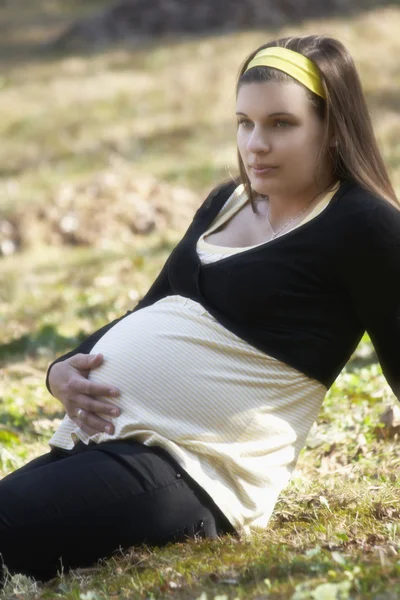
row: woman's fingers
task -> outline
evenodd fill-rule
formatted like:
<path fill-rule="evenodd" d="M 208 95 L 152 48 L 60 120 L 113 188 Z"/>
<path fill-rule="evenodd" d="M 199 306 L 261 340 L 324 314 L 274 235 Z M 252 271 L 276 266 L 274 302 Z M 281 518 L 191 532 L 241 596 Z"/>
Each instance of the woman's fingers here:
<path fill-rule="evenodd" d="M 77 375 L 70 384 L 71 388 L 78 392 L 94 398 L 101 397 L 118 397 L 119 391 L 114 387 L 96 383 L 84 377 Z"/>
<path fill-rule="evenodd" d="M 113 418 L 119 416 L 121 412 L 119 408 L 115 405 L 109 402 L 103 401 L 84 394 L 77 394 L 71 402 L 70 401 L 69 412 L 73 412 L 77 413 L 79 409 L 83 409 L 84 411 L 100 415 L 104 417 L 109 417 Z"/>
<path fill-rule="evenodd" d="M 85 354 L 79 353 L 67 359 L 70 365 L 74 368 L 80 371 L 88 371 L 99 366 L 103 361 L 103 354 Z"/>
<path fill-rule="evenodd" d="M 102 418 L 98 413 L 92 412 L 83 409 L 79 409 L 74 416 L 73 419 L 78 425 L 81 429 L 90 435 L 97 433 L 104 432 L 112 435 L 115 431 L 113 423 Z"/>
<path fill-rule="evenodd" d="M 118 391 L 114 386 L 96 383 L 88 379 L 91 364 L 96 366 L 96 361 L 103 360 L 102 354 L 92 356 L 80 354 L 61 362 L 55 364 L 51 369 L 49 375 L 49 383 L 50 389 L 54 396 L 60 400 L 65 406 L 75 398 L 77 394 L 81 393 L 95 397 L 99 396 L 118 397 Z"/>
<path fill-rule="evenodd" d="M 114 434 L 114 427 L 111 419 L 119 416 L 121 412 L 118 406 L 112 403 L 111 398 L 118 398 L 119 392 L 114 386 L 97 383 L 88 379 L 88 375 L 91 369 L 98 367 L 103 361 L 102 354 L 92 355 L 79 354 L 54 365 L 50 372 L 50 388 L 55 396 L 62 402 L 70 418 L 76 422 L 82 430 L 91 435 L 101 432 Z"/>
<path fill-rule="evenodd" d="M 72 419 L 84 432 L 90 436 L 92 436 L 103 431 L 90 427 L 91 426 L 85 424 L 84 420 L 79 419 L 79 418 L 76 417 Z M 86 416 L 83 413 L 82 418 L 82 419 Z"/>
<path fill-rule="evenodd" d="M 118 407 L 108 402 L 103 401 L 81 394 L 77 394 L 69 404 L 67 414 L 88 434 L 90 429 L 91 433 L 105 432 L 109 434 L 114 434 L 114 426 L 111 419 L 119 416 L 121 412 Z"/>

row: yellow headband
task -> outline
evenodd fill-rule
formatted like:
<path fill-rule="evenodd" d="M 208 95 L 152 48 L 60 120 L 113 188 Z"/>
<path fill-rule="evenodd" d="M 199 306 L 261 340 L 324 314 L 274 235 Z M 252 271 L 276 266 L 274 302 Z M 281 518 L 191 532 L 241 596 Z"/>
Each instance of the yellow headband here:
<path fill-rule="evenodd" d="M 325 99 L 325 96 L 321 81 L 319 70 L 313 61 L 299 53 L 282 47 L 268 47 L 258 52 L 248 65 L 245 72 L 254 67 L 261 66 L 265 66 L 272 67 L 285 72 L 308 88 L 316 94 Z"/>

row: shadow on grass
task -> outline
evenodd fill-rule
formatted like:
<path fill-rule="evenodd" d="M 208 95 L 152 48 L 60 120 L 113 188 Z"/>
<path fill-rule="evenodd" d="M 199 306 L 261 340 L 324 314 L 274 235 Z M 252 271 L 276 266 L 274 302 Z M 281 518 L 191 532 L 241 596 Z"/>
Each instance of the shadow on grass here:
<path fill-rule="evenodd" d="M 148 22 L 147 8 L 133 2 L 126 15 L 118 6 L 123 3 L 110 0 L 94 0 L 83 2 L 68 2 L 61 0 L 52 2 L 52 15 L 48 10 L 48 3 L 42 0 L 27 11 L 24 6 L 24 17 L 21 21 L 21 7 L 18 2 L 6 4 L 0 7 L 0 34 L 4 41 L 0 45 L 1 63 L 13 66 L 23 63 L 38 62 L 53 62 L 70 55 L 84 57 L 103 54 L 104 50 L 124 45 L 125 49 L 137 50 L 200 39 L 209 35 L 216 36 L 243 31 L 265 31 L 266 35 L 283 26 L 301 24 L 308 19 L 353 18 L 378 8 L 399 5 L 395 0 L 355 0 L 345 3 L 311 1 L 307 2 L 282 4 L 277 16 L 266 10 L 263 20 L 257 11 L 241 8 L 239 2 L 233 2 L 228 16 L 226 10 L 228 2 L 221 0 L 197 1 L 202 11 L 196 11 L 196 3 L 171 3 L 171 7 L 160 0 L 149 0 L 155 17 Z M 40 29 L 41 35 L 21 35 L 22 28 L 26 31 Z M 112 22 L 115 18 L 120 20 L 123 15 L 124 27 Z M 175 18 L 177 5 L 180 9 L 180 18 Z M 124 31 L 123 41 L 118 30 Z M 96 33 L 96 27 L 100 28 L 100 33 Z"/>
<path fill-rule="evenodd" d="M 38 330 L 29 334 L 25 334 L 7 343 L 0 344 L 0 367 L 18 361 L 24 357 L 37 355 L 42 348 L 58 353 L 69 350 L 82 342 L 87 337 L 87 333 L 81 332 L 72 337 L 61 336 L 54 325 L 44 325 Z"/>

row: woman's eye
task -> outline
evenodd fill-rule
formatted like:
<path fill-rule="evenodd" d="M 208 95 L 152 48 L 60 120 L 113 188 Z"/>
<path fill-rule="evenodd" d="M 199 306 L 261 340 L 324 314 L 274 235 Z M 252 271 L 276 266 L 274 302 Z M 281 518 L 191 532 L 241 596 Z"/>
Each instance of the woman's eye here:
<path fill-rule="evenodd" d="M 285 128 L 291 125 L 290 124 L 290 123 L 286 121 L 282 120 L 278 120 L 274 122 L 274 127 L 281 128 Z M 250 120 L 246 119 L 241 119 L 243 120 L 238 120 L 238 126 L 241 126 L 246 128 L 251 127 L 252 123 Z"/>

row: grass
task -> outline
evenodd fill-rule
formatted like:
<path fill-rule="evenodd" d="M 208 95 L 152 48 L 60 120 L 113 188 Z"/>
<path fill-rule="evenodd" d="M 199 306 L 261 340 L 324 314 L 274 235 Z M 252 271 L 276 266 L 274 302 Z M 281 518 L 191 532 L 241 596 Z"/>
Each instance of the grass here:
<path fill-rule="evenodd" d="M 53 201 L 65 183 L 91 182 L 98 173 L 113 170 L 116 161 L 137 176 L 148 175 L 193 189 L 200 199 L 212 185 L 235 170 L 233 107 L 234 78 L 244 55 L 271 36 L 321 31 L 341 38 L 354 56 L 362 78 L 378 138 L 395 187 L 400 190 L 398 65 L 400 10 L 394 7 L 367 13 L 352 20 L 309 21 L 296 28 L 210 37 L 133 50 L 123 45 L 96 55 L 47 56 L 31 51 L 44 35 L 52 34 L 69 19 L 102 3 L 37 3 L 20 11 L 22 3 L 16 1 L 1 8 L 7 27 L 1 43 L 9 52 L 2 55 L 1 87 L 0 218 L 29 220 Z M 291 482 L 281 496 L 267 531 L 258 531 L 251 541 L 227 537 L 216 541 L 199 540 L 158 549 L 141 547 L 92 567 L 61 576 L 45 585 L 14 575 L 0 598 L 87 600 L 142 598 L 168 598 L 209 600 L 258 599 L 327 600 L 340 598 L 390 600 L 400 598 L 400 457 L 398 439 L 389 436 L 379 423 L 384 407 L 396 402 L 374 359 L 367 336 L 330 391 L 308 438 Z M 177 232 L 160 232 L 137 237 L 131 246 L 88 247 L 44 246 L 35 228 L 22 252 L 0 259 L 0 358 L 2 370 L 0 416 L 0 477 L 47 450 L 47 441 L 62 416 L 61 406 L 47 392 L 43 383 L 47 362 L 78 343 L 86 334 L 130 308 L 149 286 L 177 239 Z"/>

